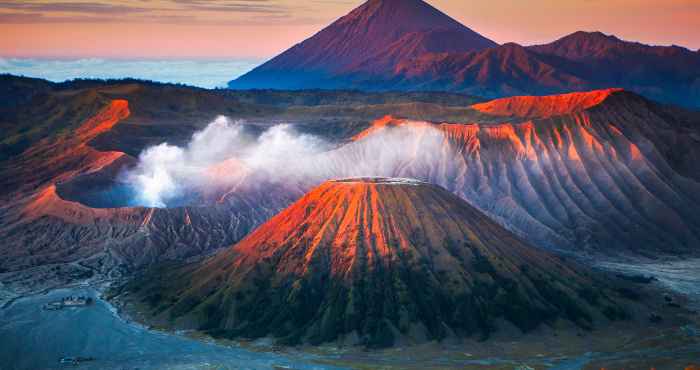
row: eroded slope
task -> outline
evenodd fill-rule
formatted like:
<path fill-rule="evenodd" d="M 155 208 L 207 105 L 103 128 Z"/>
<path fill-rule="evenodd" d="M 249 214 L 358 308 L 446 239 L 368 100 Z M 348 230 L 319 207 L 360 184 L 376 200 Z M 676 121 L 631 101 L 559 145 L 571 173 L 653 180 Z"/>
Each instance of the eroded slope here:
<path fill-rule="evenodd" d="M 695 210 L 700 200 L 700 170 L 697 166 L 698 144 L 697 127 L 681 127 L 667 111 L 633 94 L 622 91 L 608 90 L 575 95 L 511 98 L 475 105 L 475 109 L 506 121 L 499 124 L 468 123 L 462 124 L 416 122 L 386 117 L 365 131 L 355 136 L 355 140 L 365 140 L 372 135 L 396 127 L 408 127 L 415 132 L 416 144 L 427 126 L 440 130 L 446 137 L 444 148 L 437 152 L 417 153 L 389 175 L 416 177 L 444 186 L 537 245 L 578 252 L 628 253 L 652 255 L 696 252 L 700 233 L 700 218 Z"/>

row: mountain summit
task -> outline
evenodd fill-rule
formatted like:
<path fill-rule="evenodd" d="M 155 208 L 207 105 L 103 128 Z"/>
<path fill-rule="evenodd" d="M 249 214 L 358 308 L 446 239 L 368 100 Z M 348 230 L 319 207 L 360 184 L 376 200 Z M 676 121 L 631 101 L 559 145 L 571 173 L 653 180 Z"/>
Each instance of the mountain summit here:
<path fill-rule="evenodd" d="M 131 283 L 127 288 L 145 304 L 146 313 L 157 321 L 205 331 L 213 336 L 254 338 L 272 336 L 286 344 L 340 342 L 376 347 L 390 346 L 400 340 L 424 341 L 475 334 L 486 338 L 504 319 L 525 332 L 561 319 L 587 329 L 592 327 L 594 317 L 612 319 L 623 318 L 624 313 L 611 292 L 569 262 L 530 246 L 471 206 L 442 188 L 415 180 L 387 178 L 354 178 L 327 182 L 316 188 L 253 232 L 238 244 L 208 260 L 180 268 L 170 268 Z"/>
<path fill-rule="evenodd" d="M 291 89 L 304 88 L 309 86 L 330 88 L 339 86 L 339 82 L 331 77 L 342 71 L 350 70 L 368 60 L 375 60 L 384 68 L 391 68 L 402 60 L 414 58 L 423 53 L 462 52 L 481 50 L 498 45 L 466 27 L 422 0 L 369 0 L 312 37 L 294 46 L 283 53 L 229 84 L 231 88 L 241 89 L 250 88 L 287 88 Z"/>
<path fill-rule="evenodd" d="M 478 34 L 421 0 L 370 0 L 317 34 L 234 81 L 229 82 L 229 87 L 235 89 L 355 89 L 369 91 L 448 91 L 494 98 L 522 95 L 545 95 L 587 90 L 620 87 L 658 101 L 696 108 L 700 107 L 700 54 L 678 46 L 654 46 L 628 41 L 600 32 L 576 32 L 548 44 L 525 46 L 509 43 L 500 46 Z"/>

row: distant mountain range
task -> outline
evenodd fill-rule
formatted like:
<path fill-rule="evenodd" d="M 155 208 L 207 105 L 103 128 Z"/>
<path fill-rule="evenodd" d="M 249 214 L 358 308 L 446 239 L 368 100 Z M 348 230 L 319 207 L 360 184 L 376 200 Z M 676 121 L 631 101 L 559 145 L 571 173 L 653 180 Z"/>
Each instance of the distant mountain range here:
<path fill-rule="evenodd" d="M 370 0 L 313 36 L 230 83 L 229 87 L 235 89 L 297 89 L 320 88 L 328 89 L 351 88 L 372 91 L 400 90 L 404 91 L 421 90 L 463 92 L 491 98 L 527 94 L 539 95 L 611 87 L 622 87 L 662 102 L 700 108 L 700 52 L 676 46 L 652 46 L 626 41 L 598 32 L 577 32 L 545 45 L 523 46 L 512 43 L 500 45 L 478 34 L 421 0 Z"/>

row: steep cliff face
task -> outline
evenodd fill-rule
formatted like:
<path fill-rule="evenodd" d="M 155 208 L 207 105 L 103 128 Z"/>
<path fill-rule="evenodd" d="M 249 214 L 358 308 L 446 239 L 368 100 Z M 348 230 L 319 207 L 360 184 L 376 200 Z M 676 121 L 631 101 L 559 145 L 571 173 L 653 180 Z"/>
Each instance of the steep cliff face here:
<path fill-rule="evenodd" d="M 415 122 L 386 117 L 354 138 L 362 141 L 379 132 L 399 126 L 413 128 L 417 141 L 427 126 L 441 130 L 446 137 L 444 150 L 430 154 L 433 158 L 426 165 L 425 154 L 419 152 L 389 175 L 414 177 L 442 185 L 537 245 L 579 252 L 598 251 L 610 254 L 633 252 L 644 254 L 696 252 L 700 234 L 700 216 L 694 211 L 700 200 L 697 127 L 683 127 L 663 108 L 632 94 L 617 89 L 548 97 L 524 97 L 510 98 L 474 105 L 472 109 L 505 122 L 497 124 L 459 124 Z"/>
<path fill-rule="evenodd" d="M 286 343 L 345 341 L 370 346 L 388 346 L 400 339 L 419 341 L 440 339 L 450 336 L 490 335 L 498 320 L 506 319 L 525 332 L 560 319 L 591 329 L 595 317 L 604 320 L 600 310 L 605 310 L 609 320 L 625 316 L 612 294 L 578 269 L 557 258 L 528 245 L 465 202 L 441 188 L 414 180 L 379 178 L 355 178 L 327 182 L 314 189 L 231 248 L 202 263 L 150 274 L 131 283 L 127 288 L 144 302 L 155 319 L 204 330 L 216 336 L 253 338 L 271 335 Z"/>

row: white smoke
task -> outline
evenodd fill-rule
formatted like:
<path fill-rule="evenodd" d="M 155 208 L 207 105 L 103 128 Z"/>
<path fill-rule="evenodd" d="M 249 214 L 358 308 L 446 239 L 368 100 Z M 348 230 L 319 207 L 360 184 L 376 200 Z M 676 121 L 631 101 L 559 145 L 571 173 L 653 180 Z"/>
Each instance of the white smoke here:
<path fill-rule="evenodd" d="M 436 163 L 441 162 L 445 154 L 444 138 L 441 131 L 427 125 L 384 129 L 361 140 L 337 147 L 316 136 L 298 133 L 292 125 L 284 124 L 272 126 L 255 138 L 245 133 L 244 124 L 220 116 L 204 129 L 194 134 L 188 144 L 181 148 L 164 143 L 147 149 L 140 154 L 138 166 L 125 175 L 127 181 L 138 191 L 137 203 L 151 207 L 164 207 L 185 197 L 231 191 L 231 187 L 247 179 L 255 182 L 291 183 L 305 187 L 311 187 L 329 179 L 338 178 L 368 176 L 428 178 Z"/>
<path fill-rule="evenodd" d="M 234 124 L 224 117 L 219 117 L 202 130 L 195 133 L 185 149 L 164 143 L 147 149 L 139 155 L 139 163 L 137 167 L 126 175 L 127 181 L 133 184 L 138 194 L 137 203 L 151 207 L 165 207 L 169 200 L 181 197 L 185 191 L 190 190 L 197 187 L 196 181 L 202 178 L 203 172 L 210 166 L 231 156 L 234 147 L 240 136 L 240 125 Z"/>
<path fill-rule="evenodd" d="M 257 142 L 245 151 L 241 157 L 242 162 L 250 169 L 254 171 L 266 171 L 270 173 L 285 176 L 291 175 L 292 168 L 313 160 L 318 154 L 328 150 L 331 146 L 322 139 L 311 135 L 299 134 L 288 123 L 271 127 L 258 138 Z"/>
<path fill-rule="evenodd" d="M 139 167 L 128 175 L 128 179 L 135 187 L 138 190 L 139 204 L 152 207 L 164 207 L 166 198 L 174 197 L 179 195 L 178 174 L 182 173 L 180 165 L 184 160 L 184 150 L 165 143 L 149 148 L 140 155 Z"/>

